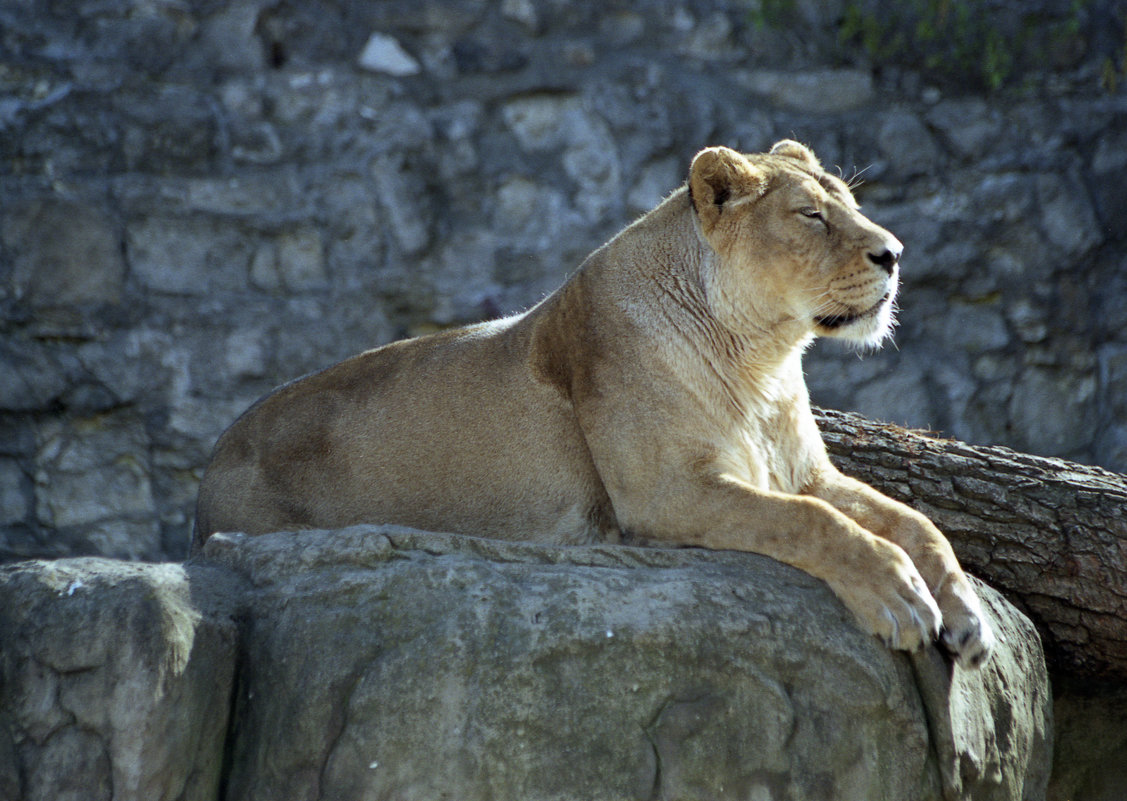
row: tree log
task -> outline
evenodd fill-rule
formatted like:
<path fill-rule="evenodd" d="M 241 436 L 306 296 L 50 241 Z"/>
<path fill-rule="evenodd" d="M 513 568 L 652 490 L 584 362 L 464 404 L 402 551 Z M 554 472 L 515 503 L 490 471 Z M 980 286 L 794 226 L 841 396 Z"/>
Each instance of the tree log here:
<path fill-rule="evenodd" d="M 1127 476 L 1059 459 L 1030 456 L 1001 447 L 980 447 L 874 422 L 852 414 L 817 410 L 816 414 L 832 459 L 840 470 L 925 513 L 948 536 L 963 566 L 1005 594 L 1037 624 L 1051 668 L 1071 675 L 1127 679 Z"/>

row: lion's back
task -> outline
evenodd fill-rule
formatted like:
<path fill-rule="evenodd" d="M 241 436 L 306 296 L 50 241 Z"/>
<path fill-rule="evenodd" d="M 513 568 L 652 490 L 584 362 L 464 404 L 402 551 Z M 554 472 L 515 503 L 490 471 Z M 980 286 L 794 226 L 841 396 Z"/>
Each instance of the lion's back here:
<path fill-rule="evenodd" d="M 194 548 L 216 531 L 262 532 L 300 528 L 330 528 L 362 523 L 391 522 L 428 529 L 524 538 L 537 535 L 569 542 L 590 537 L 591 520 L 598 517 L 598 480 L 567 403 L 554 386 L 537 381 L 527 367 L 527 337 L 513 319 L 396 343 L 370 351 L 284 386 L 252 406 L 221 436 L 200 487 Z"/>

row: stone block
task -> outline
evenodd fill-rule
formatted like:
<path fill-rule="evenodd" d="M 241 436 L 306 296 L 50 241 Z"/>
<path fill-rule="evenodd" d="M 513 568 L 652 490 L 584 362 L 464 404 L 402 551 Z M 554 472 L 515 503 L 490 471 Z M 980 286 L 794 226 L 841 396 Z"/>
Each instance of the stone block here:
<path fill-rule="evenodd" d="M 924 381 L 924 367 L 919 363 L 909 358 L 896 358 L 894 368 L 883 374 L 856 387 L 850 406 L 869 418 L 913 428 L 927 428 L 936 425 L 938 408 L 943 405 L 943 400 L 936 397 Z"/>
<path fill-rule="evenodd" d="M 255 31 L 261 11 L 257 3 L 241 1 L 227 4 L 207 19 L 199 32 L 199 43 L 192 53 L 203 62 L 196 68 L 221 74 L 242 75 L 252 74 L 266 65 L 267 55 L 262 41 Z"/>
<path fill-rule="evenodd" d="M 1003 349 L 1010 343 L 1011 337 L 998 302 L 965 303 L 952 302 L 933 318 L 937 325 L 928 332 L 935 335 L 935 342 L 943 344 L 936 346 L 956 353 L 977 356 L 986 351 Z"/>
<path fill-rule="evenodd" d="M 997 109 L 981 98 L 971 98 L 943 100 L 931 109 L 926 116 L 927 121 L 939 131 L 957 157 L 971 160 L 983 157 L 999 139 L 1004 129 L 1002 116 Z"/>
<path fill-rule="evenodd" d="M 1062 249 L 1067 256 L 1074 257 L 1082 256 L 1100 243 L 1103 237 L 1096 213 L 1088 194 L 1079 181 L 1073 177 L 1050 174 L 1037 175 L 1037 198 L 1040 205 L 1043 230 L 1051 243 Z"/>
<path fill-rule="evenodd" d="M 120 301 L 125 277 L 125 269 L 118 226 L 109 214 L 94 205 L 65 200 L 50 199 L 11 204 L 0 219 L 0 242 L 15 255 L 10 278 L 12 295 L 36 307 L 58 307 L 83 304 L 116 303 Z"/>
<path fill-rule="evenodd" d="M 152 491 L 148 436 L 141 420 L 127 413 L 86 418 L 48 421 L 37 430 L 38 446 L 34 459 L 36 515 L 41 524 L 52 529 L 90 528 L 78 538 L 88 544 L 84 550 L 125 558 L 154 558 L 159 552 L 159 536 L 155 517 L 156 507 Z"/>
<path fill-rule="evenodd" d="M 636 178 L 627 196 L 628 206 L 637 213 L 644 213 L 655 207 L 667 196 L 686 180 L 684 167 L 675 159 L 667 158 L 645 165 Z"/>
<path fill-rule="evenodd" d="M 387 227 L 406 256 L 417 255 L 428 247 L 431 241 L 432 213 L 426 191 L 426 177 L 410 167 L 405 157 L 383 157 L 376 160 L 373 166 L 373 176 L 379 199 L 387 221 Z"/>
<path fill-rule="evenodd" d="M 572 203 L 583 211 L 588 220 L 599 220 L 619 205 L 618 199 L 621 167 L 616 144 L 606 123 L 597 115 L 588 110 L 580 96 L 535 95 L 511 100 L 502 110 L 503 118 L 523 149 L 531 153 L 557 151 L 559 161 L 577 188 Z"/>
<path fill-rule="evenodd" d="M 933 137 L 918 115 L 904 110 L 893 110 L 884 116 L 878 134 L 878 143 L 881 151 L 888 160 L 895 175 L 905 177 L 931 173 L 942 160 L 942 154 Z"/>
<path fill-rule="evenodd" d="M 251 261 L 250 276 L 253 285 L 263 290 L 297 292 L 327 288 L 329 281 L 324 254 L 325 246 L 320 232 L 312 226 L 301 226 L 284 231 L 275 238 L 259 245 Z"/>
<path fill-rule="evenodd" d="M 1093 433 L 1088 421 L 1094 417 L 1096 381 L 1094 376 L 1077 375 L 1071 371 L 1047 366 L 1029 365 L 1013 387 L 1008 413 L 1017 430 L 1018 446 L 1030 452 L 1052 456 L 1072 454 L 1090 445 Z"/>
<path fill-rule="evenodd" d="M 0 373 L 4 374 L 0 385 L 0 409 L 10 411 L 27 411 L 44 409 L 63 394 L 71 384 L 67 369 L 58 357 L 55 349 L 44 344 L 13 337 L 7 341 L 0 340 Z"/>
<path fill-rule="evenodd" d="M 502 0 L 501 7 L 501 12 L 504 17 L 520 22 L 530 31 L 535 32 L 539 26 L 539 20 L 535 6 L 531 0 Z"/>
<path fill-rule="evenodd" d="M 204 87 L 166 82 L 132 87 L 114 93 L 113 99 L 125 124 L 121 136 L 120 147 L 128 169 L 144 173 L 192 173 L 210 169 L 217 153 L 220 124 L 216 114 L 216 104 Z"/>
<path fill-rule="evenodd" d="M 376 31 L 370 36 L 358 58 L 358 65 L 367 70 L 384 73 L 396 77 L 404 77 L 418 74 L 422 70 L 417 60 L 408 53 L 394 37 Z"/>
<path fill-rule="evenodd" d="M 205 296 L 215 291 L 245 289 L 250 261 L 250 246 L 246 233 L 214 220 L 196 217 L 181 219 L 158 216 L 151 216 L 131 223 L 127 229 L 127 250 L 131 272 L 146 289 L 166 294 Z"/>
<path fill-rule="evenodd" d="M 738 80 L 751 92 L 765 97 L 778 106 L 794 111 L 816 114 L 838 113 L 858 108 L 872 100 L 875 92 L 871 75 L 868 71 L 852 69 L 817 69 L 804 71 L 785 71 L 759 70 L 737 75 Z"/>
<path fill-rule="evenodd" d="M 1054 712 L 1058 732 L 1053 774 L 1047 797 L 1051 801 L 1118 801 L 1127 797 L 1127 689 L 1119 685 L 1072 680 L 1055 687 Z"/>

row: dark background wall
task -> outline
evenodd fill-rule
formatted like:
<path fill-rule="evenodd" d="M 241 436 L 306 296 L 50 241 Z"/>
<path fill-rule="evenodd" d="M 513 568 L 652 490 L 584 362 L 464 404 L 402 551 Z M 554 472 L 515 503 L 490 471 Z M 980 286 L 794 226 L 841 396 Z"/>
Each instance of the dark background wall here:
<path fill-rule="evenodd" d="M 240 1 L 47 1 L 0 4 L 0 558 L 87 553 L 150 559 L 185 556 L 197 481 L 216 437 L 253 399 L 284 381 L 385 341 L 526 308 L 556 286 L 585 255 L 681 182 L 693 152 L 712 143 L 760 151 L 782 136 L 802 139 L 847 177 L 862 173 L 858 196 L 868 213 L 906 242 L 898 345 L 863 357 L 824 343 L 807 356 L 814 401 L 963 438 L 1127 469 L 1127 34 L 1124 2 L 709 0 L 582 3 L 522 0 Z"/>

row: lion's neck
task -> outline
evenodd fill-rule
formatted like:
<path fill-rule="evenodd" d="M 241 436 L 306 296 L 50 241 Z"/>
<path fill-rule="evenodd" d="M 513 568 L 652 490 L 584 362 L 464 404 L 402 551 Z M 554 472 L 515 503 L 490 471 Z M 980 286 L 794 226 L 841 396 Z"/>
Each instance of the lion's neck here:
<path fill-rule="evenodd" d="M 782 313 L 772 316 L 761 309 L 736 310 L 721 316 L 709 298 L 705 272 L 717 269 L 716 254 L 709 249 L 695 229 L 691 210 L 674 195 L 653 213 L 668 217 L 660 222 L 678 232 L 677 240 L 681 247 L 642 262 L 652 266 L 646 278 L 657 288 L 656 305 L 677 324 L 676 329 L 700 348 L 701 352 L 718 371 L 742 383 L 752 382 L 761 377 L 764 384 L 773 384 L 780 371 L 789 371 L 791 363 L 798 362 L 814 337 L 809 322 L 796 320 Z"/>
<path fill-rule="evenodd" d="M 682 188 L 590 257 L 583 270 L 598 289 L 595 294 L 601 302 L 610 302 L 642 329 L 652 332 L 655 347 L 699 364 L 707 380 L 720 382 L 726 395 L 747 398 L 774 398 L 782 385 L 792 383 L 792 373 L 801 377 L 800 357 L 813 338 L 809 326 L 790 319 L 767 320 L 750 310 L 747 319 L 721 319 L 709 299 L 703 272 L 716 266 L 709 261 L 717 256 L 705 245 L 695 226 L 686 191 Z"/>

